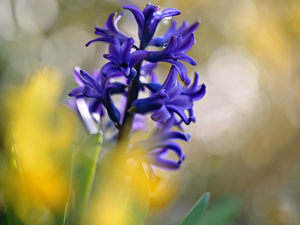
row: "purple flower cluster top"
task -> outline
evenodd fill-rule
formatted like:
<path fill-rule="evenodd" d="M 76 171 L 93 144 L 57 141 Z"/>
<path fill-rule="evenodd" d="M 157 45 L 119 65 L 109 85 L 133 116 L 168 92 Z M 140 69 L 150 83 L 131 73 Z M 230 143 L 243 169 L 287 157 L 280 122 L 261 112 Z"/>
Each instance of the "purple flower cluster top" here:
<path fill-rule="evenodd" d="M 183 126 L 196 121 L 193 109 L 194 102 L 202 99 L 206 92 L 206 86 L 199 83 L 199 75 L 195 72 L 193 81 L 187 76 L 187 69 L 182 60 L 195 67 L 196 61 L 186 54 L 194 44 L 194 31 L 200 26 L 198 21 L 190 25 L 185 21 L 178 29 L 176 20 L 172 20 L 170 28 L 164 35 L 155 38 L 155 31 L 161 20 L 165 18 L 169 19 L 180 14 L 180 10 L 169 8 L 159 11 L 158 7 L 148 3 L 142 11 L 137 7 L 132 5 L 126 5 L 122 7 L 133 14 L 138 26 L 139 42 L 119 31 L 117 24 L 123 14 L 114 13 L 110 14 L 103 28 L 95 27 L 95 34 L 100 37 L 88 42 L 86 46 L 99 41 L 108 43 L 108 53 L 102 56 L 109 61 L 99 70 L 95 70 L 89 73 L 77 67 L 73 72 L 75 80 L 79 85 L 68 94 L 75 99 L 81 99 L 85 101 L 91 118 L 98 123 L 105 123 L 104 135 L 107 129 L 113 129 L 117 131 L 108 140 L 117 146 L 119 141 L 127 146 L 125 151 L 128 158 L 132 158 L 146 166 L 152 172 L 154 167 L 171 170 L 178 169 L 185 158 L 183 151 L 175 139 L 189 141 L 191 136 L 184 133 Z M 132 133 L 149 129 L 148 114 L 154 123 L 154 129 L 150 138 L 138 141 L 133 144 L 128 144 Z M 162 84 L 154 72 L 159 63 L 166 62 L 171 66 L 168 74 L 162 75 L 167 78 Z M 178 161 L 166 158 L 171 150 L 178 155 Z M 120 95 L 119 105 L 113 100 L 112 95 Z M 158 47 L 157 51 L 147 51 L 148 46 Z M 109 122 L 102 120 L 108 114 Z M 178 74 L 183 84 L 177 80 Z M 78 111 L 78 105 L 73 104 Z M 142 93 L 143 98 L 138 97 Z"/>

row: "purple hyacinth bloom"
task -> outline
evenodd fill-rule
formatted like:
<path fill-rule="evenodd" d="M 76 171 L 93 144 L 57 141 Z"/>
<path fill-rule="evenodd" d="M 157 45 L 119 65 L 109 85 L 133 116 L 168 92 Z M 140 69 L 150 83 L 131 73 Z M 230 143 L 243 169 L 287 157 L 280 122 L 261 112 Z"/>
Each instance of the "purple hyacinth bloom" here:
<path fill-rule="evenodd" d="M 151 62 L 157 62 L 162 61 L 167 62 L 175 66 L 179 73 L 181 80 L 185 81 L 187 78 L 187 70 L 183 63 L 179 62 L 178 60 L 187 62 L 193 66 L 197 64 L 195 60 L 189 56 L 185 54 L 186 52 L 190 50 L 194 43 L 194 35 L 192 32 L 191 34 L 184 38 L 179 34 L 174 34 L 176 35 L 172 36 L 166 48 L 160 51 L 154 51 L 150 53 L 152 54 L 145 59 Z"/>
<path fill-rule="evenodd" d="M 150 112 L 154 112 L 151 116 L 152 119 L 157 122 L 161 121 L 165 121 L 171 117 L 170 111 L 177 113 L 188 125 L 189 122 L 187 117 L 184 113 L 184 110 L 188 109 L 192 107 L 192 103 L 189 98 L 187 99 L 182 99 L 181 94 L 182 90 L 182 86 L 176 79 L 177 75 L 177 71 L 174 66 L 172 66 L 169 74 L 166 80 L 163 85 L 159 88 L 155 94 L 147 98 L 135 100 L 132 104 L 132 107 L 135 107 L 136 112 L 142 114 Z"/>
<path fill-rule="evenodd" d="M 118 125 L 120 125 L 120 113 L 114 104 L 111 98 L 111 94 L 124 93 L 126 87 L 124 84 L 116 82 L 110 83 L 108 79 L 100 75 L 98 76 L 98 80 L 94 78 L 86 72 L 82 70 L 80 70 L 79 78 L 82 83 L 82 85 L 72 90 L 69 94 L 70 97 L 74 97 L 78 98 L 83 96 L 94 99 L 98 101 L 103 104 L 106 109 L 110 119 Z"/>
<path fill-rule="evenodd" d="M 150 55 L 150 52 L 143 50 L 137 50 L 131 53 L 131 50 L 133 46 L 134 42 L 133 38 L 127 38 L 122 45 L 116 36 L 113 36 L 110 41 L 109 46 L 109 54 L 104 54 L 103 57 L 111 61 L 103 66 L 101 70 L 101 74 L 108 78 L 114 76 L 121 76 L 123 75 L 128 78 L 132 78 L 136 76 L 137 72 L 133 67 L 134 65 L 138 63 L 146 57 Z"/>
<path fill-rule="evenodd" d="M 192 24 L 188 25 L 186 21 L 183 22 L 180 28 L 177 29 L 177 21 L 173 19 L 170 27 L 166 33 L 162 36 L 157 37 L 152 39 L 149 43 L 149 45 L 153 45 L 157 47 L 162 47 L 165 45 L 167 45 L 170 40 L 170 38 L 176 34 L 179 34 L 184 38 L 192 33 L 199 27 L 200 23 L 200 21 L 197 21 Z"/>
<path fill-rule="evenodd" d="M 89 112 L 93 119 L 98 123 L 100 122 L 99 119 L 99 117 L 104 116 L 104 109 L 102 103 L 96 99 L 90 99 L 86 97 L 82 94 L 81 96 L 79 95 L 76 96 L 77 100 L 79 98 L 83 98 L 85 101 L 89 110 Z M 86 85 L 81 81 L 80 69 L 81 68 L 77 67 L 73 70 L 74 81 L 75 80 L 78 85 L 83 87 Z M 70 101 L 66 102 L 67 106 L 77 112 L 78 112 L 78 108 L 76 102 L 76 100 L 72 101 Z M 94 77 L 97 81 L 99 74 L 99 70 L 92 70 L 91 73 L 92 77 Z"/>
<path fill-rule="evenodd" d="M 125 13 L 122 13 L 117 16 L 117 12 L 110 14 L 107 20 L 104 25 L 104 28 L 95 27 L 95 34 L 101 36 L 103 36 L 90 41 L 85 45 L 88 46 L 92 43 L 98 41 L 106 42 L 110 42 L 111 37 L 116 36 L 122 44 L 123 42 L 129 38 L 129 37 L 124 34 L 121 32 L 119 30 L 117 26 L 118 21 L 119 21 L 124 14 Z"/>
<path fill-rule="evenodd" d="M 193 32 L 199 27 L 199 21 L 189 24 L 184 21 L 180 27 L 174 19 L 165 34 L 154 38 L 155 32 L 159 23 L 164 18 L 168 19 L 181 13 L 178 9 L 169 8 L 159 11 L 159 7 L 148 3 L 142 11 L 138 7 L 126 4 L 123 8 L 130 11 L 133 15 L 137 23 L 139 40 L 135 40 L 118 30 L 118 22 L 123 14 L 112 13 L 108 17 L 103 28 L 95 27 L 95 33 L 98 37 L 88 42 L 86 46 L 94 42 L 99 41 L 108 43 L 108 52 L 102 56 L 109 61 L 99 70 L 90 74 L 76 67 L 74 77 L 79 86 L 70 92 L 68 96 L 75 97 L 69 103 L 79 114 L 91 134 L 99 133 L 99 124 L 95 124 L 95 120 L 99 123 L 101 117 L 101 127 L 105 135 L 101 146 L 112 151 L 118 150 L 130 168 L 133 164 L 146 166 L 146 171 L 152 175 L 154 168 L 161 168 L 167 170 L 179 169 L 186 156 L 176 140 L 190 141 L 190 135 L 183 132 L 184 126 L 196 121 L 193 108 L 194 102 L 202 99 L 206 92 L 206 86 L 199 83 L 199 76 L 196 72 L 193 81 L 187 75 L 187 69 L 184 62 L 196 66 L 196 61 L 186 54 L 195 43 Z M 169 73 L 162 85 L 155 73 L 158 62 L 166 62 L 171 64 Z M 136 138 L 141 138 L 141 132 L 145 132 L 149 138 L 137 141 L 131 137 L 137 134 Z M 112 98 L 115 93 L 121 97 L 117 108 Z M 146 51 L 149 45 L 164 48 Z M 179 160 L 168 158 L 169 153 L 175 153 Z M 107 112 L 109 119 L 108 123 L 103 117 Z M 178 73 L 184 85 L 177 80 Z M 155 131 L 148 131 L 153 128 L 152 124 L 155 124 Z"/>
<path fill-rule="evenodd" d="M 135 107 L 136 112 L 142 114 L 152 112 L 151 118 L 156 122 L 168 120 L 171 116 L 171 112 L 175 112 L 181 118 L 184 123 L 189 124 L 196 121 L 193 112 L 193 101 L 201 99 L 205 95 L 206 89 L 205 84 L 198 85 L 199 76 L 195 74 L 195 82 L 191 87 L 183 88 L 181 84 L 176 80 L 177 76 L 177 71 L 173 65 L 170 70 L 169 74 L 166 80 L 163 85 L 159 88 L 155 94 L 147 98 L 135 100 L 132 104 L 132 107 Z M 185 113 L 185 110 L 188 110 L 189 114 L 189 118 Z"/>
<path fill-rule="evenodd" d="M 133 5 L 126 5 L 122 8 L 127 9 L 131 11 L 135 18 L 138 25 L 138 33 L 140 41 L 140 48 L 143 49 L 146 47 L 151 40 L 156 30 L 158 24 L 161 20 L 162 19 L 168 17 L 172 17 L 180 14 L 180 11 L 176 9 L 170 8 L 164 9 L 163 11 L 159 11 L 158 7 L 153 5 L 149 2 L 144 9 L 143 12 L 137 7 Z"/>
<path fill-rule="evenodd" d="M 174 114 L 163 125 L 158 127 L 158 128 L 149 139 L 143 140 L 136 143 L 133 146 L 128 152 L 128 157 L 133 157 L 146 163 L 149 167 L 153 166 L 168 170 L 173 170 L 178 169 L 185 158 L 185 155 L 182 150 L 179 144 L 172 140 L 177 139 L 186 141 L 190 141 L 190 135 L 179 131 L 171 131 L 175 121 Z M 170 151 L 174 151 L 178 157 L 178 161 L 174 161 L 166 158 Z"/>

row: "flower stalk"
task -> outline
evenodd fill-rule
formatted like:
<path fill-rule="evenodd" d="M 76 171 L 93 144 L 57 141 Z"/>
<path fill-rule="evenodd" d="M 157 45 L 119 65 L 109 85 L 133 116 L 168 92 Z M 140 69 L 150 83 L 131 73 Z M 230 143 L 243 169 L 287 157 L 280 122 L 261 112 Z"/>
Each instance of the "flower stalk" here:
<path fill-rule="evenodd" d="M 126 146 L 128 145 L 128 142 L 129 136 L 134 118 L 134 114 L 129 112 L 129 108 L 130 109 L 132 104 L 138 97 L 140 86 L 140 73 L 141 69 L 142 61 L 134 66 L 137 73 L 136 77 L 131 80 L 128 92 L 128 95 L 126 105 L 124 112 L 124 117 L 122 125 L 119 130 L 117 141 L 120 142 Z"/>

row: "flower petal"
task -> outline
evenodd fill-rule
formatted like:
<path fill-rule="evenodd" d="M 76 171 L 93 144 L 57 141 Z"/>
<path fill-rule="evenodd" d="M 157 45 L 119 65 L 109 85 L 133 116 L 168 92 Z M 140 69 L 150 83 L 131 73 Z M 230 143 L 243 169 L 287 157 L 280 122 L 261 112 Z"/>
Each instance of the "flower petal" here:
<path fill-rule="evenodd" d="M 185 20 L 182 25 L 178 30 L 178 33 L 182 35 L 184 37 L 189 34 L 193 32 L 198 29 L 199 25 L 200 26 L 200 22 L 199 20 L 197 21 L 192 24 L 188 26 Z"/>
<path fill-rule="evenodd" d="M 168 108 L 171 105 L 175 107 L 177 107 L 183 110 L 189 109 L 192 108 L 193 104 L 193 102 L 191 98 L 189 96 L 185 95 L 181 95 L 175 98 L 170 101 L 168 101 L 164 104 L 167 104 Z"/>
<path fill-rule="evenodd" d="M 203 98 L 206 92 L 206 88 L 205 84 L 198 85 L 199 79 L 199 75 L 195 72 L 194 80 L 192 85 L 190 86 L 192 87 L 183 88 L 182 93 L 184 95 L 188 95 L 193 101 L 197 101 Z"/>
<path fill-rule="evenodd" d="M 155 159 L 151 160 L 151 163 L 157 167 L 165 170 L 175 170 L 179 169 L 180 166 L 181 165 L 171 160 L 166 159 L 162 158 L 153 158 Z"/>
<path fill-rule="evenodd" d="M 143 50 L 138 50 L 130 54 L 129 62 L 129 66 L 132 67 L 139 62 L 151 54 L 150 52 Z"/>
<path fill-rule="evenodd" d="M 169 105 L 167 106 L 168 110 L 175 112 L 178 116 L 179 115 L 186 125 L 189 125 L 192 121 L 192 120 L 188 118 L 186 114 L 185 115 L 184 111 L 175 106 L 171 105 Z"/>
<path fill-rule="evenodd" d="M 88 44 L 87 42 L 85 46 L 87 47 L 92 43 L 97 41 L 108 42 L 109 42 L 110 38 L 108 37 L 100 37 L 95 39 L 94 39 L 88 42 Z"/>
<path fill-rule="evenodd" d="M 181 162 L 185 159 L 185 155 L 182 150 L 180 145 L 178 143 L 174 142 L 171 142 L 164 147 L 166 149 L 170 149 L 172 150 L 178 155 L 179 159 L 178 164 L 183 163 Z"/>
<path fill-rule="evenodd" d="M 152 45 L 156 46 L 157 47 L 161 47 L 165 44 L 169 42 L 172 35 L 176 32 L 177 22 L 176 20 L 172 20 L 171 25 L 167 32 L 162 36 L 158 37 L 152 39 L 149 44 Z"/>
<path fill-rule="evenodd" d="M 180 139 L 188 142 L 189 140 L 190 142 L 191 136 L 190 134 L 186 134 L 182 132 L 176 131 L 170 131 L 172 132 L 168 132 L 167 136 L 164 138 L 169 139 Z"/>
<path fill-rule="evenodd" d="M 68 94 L 70 97 L 83 97 L 83 92 L 84 86 L 80 86 L 75 88 Z"/>
<path fill-rule="evenodd" d="M 178 34 L 174 34 L 176 35 L 172 36 L 166 48 L 165 49 L 165 54 L 169 54 L 173 52 L 177 51 L 178 47 L 179 48 L 182 41 L 182 36 Z"/>
<path fill-rule="evenodd" d="M 85 85 L 89 86 L 96 90 L 99 90 L 99 84 L 98 86 L 97 82 L 93 77 L 83 70 L 80 70 L 80 75 L 81 75 L 83 79 L 81 80 L 83 81 Z"/>
<path fill-rule="evenodd" d="M 185 66 L 181 62 L 168 59 L 164 60 L 161 60 L 169 63 L 173 65 L 174 65 L 177 70 L 182 81 L 186 81 L 185 80 L 187 76 L 187 70 Z"/>
<path fill-rule="evenodd" d="M 115 88 L 110 91 L 112 92 L 109 92 L 113 95 L 114 94 L 124 93 L 127 86 L 122 83 L 118 82 L 111 83 L 116 86 L 115 87 Z"/>
<path fill-rule="evenodd" d="M 180 59 L 178 60 L 184 61 L 194 66 L 197 65 L 197 62 L 191 57 L 187 55 L 183 55 L 185 54 L 181 55 L 180 54 Z"/>
<path fill-rule="evenodd" d="M 137 7 L 133 5 L 125 5 L 124 4 L 123 9 L 127 9 L 131 11 L 134 16 L 139 27 L 143 28 L 145 25 L 145 19 L 144 15 L 141 10 Z"/>
<path fill-rule="evenodd" d="M 94 98 L 101 99 L 101 97 L 102 97 L 100 93 L 94 92 L 96 91 L 87 86 L 85 86 L 83 90 L 83 95 L 90 98 Z"/>
<path fill-rule="evenodd" d="M 184 38 L 179 49 L 178 48 L 178 52 L 185 53 L 189 51 L 190 49 L 194 44 L 195 43 L 194 39 L 194 35 L 192 32 L 189 36 Z"/>
<path fill-rule="evenodd" d="M 117 12 L 113 13 L 111 13 L 108 18 L 105 24 L 106 28 L 113 33 L 116 33 L 114 34 L 118 33 L 118 31 L 115 25 L 116 24 L 115 21 L 115 17 L 117 14 Z"/>
<path fill-rule="evenodd" d="M 138 99 L 133 102 L 131 106 L 136 106 L 136 112 L 142 114 L 154 111 L 158 109 L 163 105 L 163 101 L 158 99 L 160 98 L 159 97 L 155 95 L 147 98 L 142 99 Z"/>
<path fill-rule="evenodd" d="M 117 59 L 121 58 L 120 52 L 120 48 L 121 48 L 120 42 L 116 36 L 113 36 L 110 41 L 109 46 L 109 51 L 110 55 L 111 55 L 117 58 Z"/>
<path fill-rule="evenodd" d="M 165 121 L 171 117 L 171 115 L 165 105 L 162 105 L 161 108 L 160 108 L 154 112 L 151 116 L 151 119 L 157 122 L 161 121 Z"/>
<path fill-rule="evenodd" d="M 169 73 L 166 79 L 161 88 L 164 89 L 170 89 L 168 88 L 173 87 L 177 79 L 177 71 L 173 65 L 170 69 Z"/>
<path fill-rule="evenodd" d="M 76 82 L 79 86 L 83 86 L 84 85 L 84 81 L 83 83 L 82 78 L 80 74 L 80 69 L 79 67 L 75 67 L 73 71 L 73 76 Z"/>
<path fill-rule="evenodd" d="M 123 74 L 120 70 L 120 69 L 117 68 L 116 65 L 110 62 L 108 63 L 106 63 L 102 68 L 100 72 L 100 74 L 101 74 L 105 77 L 109 78 L 113 76 L 123 76 Z"/>
<path fill-rule="evenodd" d="M 172 8 L 166 8 L 168 9 L 164 9 L 161 13 L 161 18 L 169 17 L 179 15 L 181 14 L 180 10 Z"/>
<path fill-rule="evenodd" d="M 122 45 L 121 48 L 121 56 L 123 63 L 125 63 L 127 66 L 129 62 L 129 57 L 131 49 L 134 43 L 134 39 L 132 38 L 127 39 Z"/>
<path fill-rule="evenodd" d="M 155 93 L 160 89 L 162 85 L 159 83 L 146 83 L 148 84 L 144 84 L 151 92 Z"/>

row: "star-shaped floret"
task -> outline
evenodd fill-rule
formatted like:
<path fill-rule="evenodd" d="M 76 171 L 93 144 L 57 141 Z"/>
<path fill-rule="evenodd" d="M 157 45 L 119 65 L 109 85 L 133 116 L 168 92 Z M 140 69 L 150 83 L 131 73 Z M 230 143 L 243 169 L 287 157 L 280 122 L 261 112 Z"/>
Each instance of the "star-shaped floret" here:
<path fill-rule="evenodd" d="M 69 94 L 70 97 L 81 97 L 83 96 L 94 99 L 98 101 L 105 107 L 110 118 L 114 122 L 118 125 L 120 124 L 120 112 L 114 104 L 111 97 L 111 94 L 124 93 L 126 87 L 124 84 L 116 82 L 110 83 L 108 79 L 100 75 L 96 79 L 81 69 L 78 78 L 81 83 L 81 86 L 74 88 Z"/>
<path fill-rule="evenodd" d="M 106 42 L 110 42 L 111 37 L 116 36 L 119 40 L 122 43 L 129 38 L 129 37 L 124 34 L 120 31 L 119 30 L 117 24 L 118 22 L 124 14 L 125 13 L 122 13 L 117 16 L 117 12 L 110 14 L 107 20 L 104 25 L 104 28 L 95 27 L 95 34 L 101 36 L 103 36 L 90 41 L 85 45 L 88 46 L 92 43 L 98 41 Z"/>
<path fill-rule="evenodd" d="M 133 46 L 134 42 L 133 38 L 126 39 L 122 45 L 116 36 L 113 36 L 110 41 L 109 46 L 109 54 L 104 54 L 103 57 L 111 61 L 102 67 L 101 72 L 105 77 L 120 76 L 124 75 L 125 77 L 130 79 L 136 76 L 137 72 L 134 67 L 134 66 L 146 57 L 150 55 L 151 53 L 147 51 L 143 50 L 137 50 L 131 53 L 131 50 Z"/>
<path fill-rule="evenodd" d="M 171 117 L 172 112 L 176 113 L 183 121 L 184 123 L 189 124 L 196 121 L 193 112 L 193 101 L 201 99 L 205 95 L 206 89 L 205 84 L 198 85 L 199 76 L 196 73 L 194 83 L 191 87 L 183 88 L 181 84 L 176 80 L 177 76 L 177 71 L 173 65 L 170 70 L 169 74 L 166 80 L 162 86 L 157 90 L 155 94 L 147 98 L 135 100 L 131 106 L 135 108 L 135 112 L 143 114 L 146 113 L 152 113 L 151 117 L 155 122 L 165 121 Z M 188 110 L 189 116 L 186 115 L 185 110 Z"/>
<path fill-rule="evenodd" d="M 122 8 L 127 9 L 131 11 L 135 18 L 138 25 L 138 33 L 140 41 L 140 48 L 144 49 L 148 44 L 151 40 L 156 30 L 158 23 L 164 18 L 168 17 L 172 17 L 180 14 L 180 11 L 176 9 L 170 8 L 165 9 L 161 11 L 160 12 L 158 7 L 153 5 L 149 2 L 144 9 L 142 12 L 138 7 L 137 7 L 133 5 L 126 5 Z"/>
<path fill-rule="evenodd" d="M 181 80 L 185 81 L 187 77 L 187 70 L 183 63 L 179 62 L 180 59 L 180 61 L 184 61 L 194 66 L 195 65 L 197 64 L 195 60 L 189 56 L 185 54 L 186 52 L 190 50 L 194 43 L 194 34 L 192 33 L 184 38 L 179 34 L 176 34 L 172 36 L 166 48 L 160 51 L 151 51 L 151 55 L 145 59 L 151 62 L 157 62 L 162 61 L 167 62 L 171 64 L 176 67 L 176 68 L 179 73 Z"/>
<path fill-rule="evenodd" d="M 197 21 L 192 24 L 188 25 L 188 24 L 185 20 L 182 24 L 181 27 L 180 26 L 177 30 L 177 21 L 173 19 L 171 25 L 169 29 L 164 35 L 154 38 L 150 41 L 149 45 L 153 45 L 157 47 L 163 47 L 168 44 L 168 43 L 170 40 L 170 38 L 176 34 L 179 34 L 184 38 L 194 32 L 199 27 L 200 23 L 200 21 Z"/>
<path fill-rule="evenodd" d="M 175 122 L 174 114 L 167 121 L 159 126 L 150 138 L 136 142 L 128 152 L 128 157 L 133 157 L 145 163 L 150 167 L 158 167 L 167 170 L 173 170 L 178 169 L 185 158 L 185 155 L 182 150 L 179 144 L 173 141 L 173 140 L 177 139 L 187 141 L 191 138 L 189 134 L 186 134 L 180 131 L 171 131 L 171 130 Z M 166 158 L 171 150 L 172 151 L 175 152 L 178 157 L 178 161 L 174 161 Z"/>

